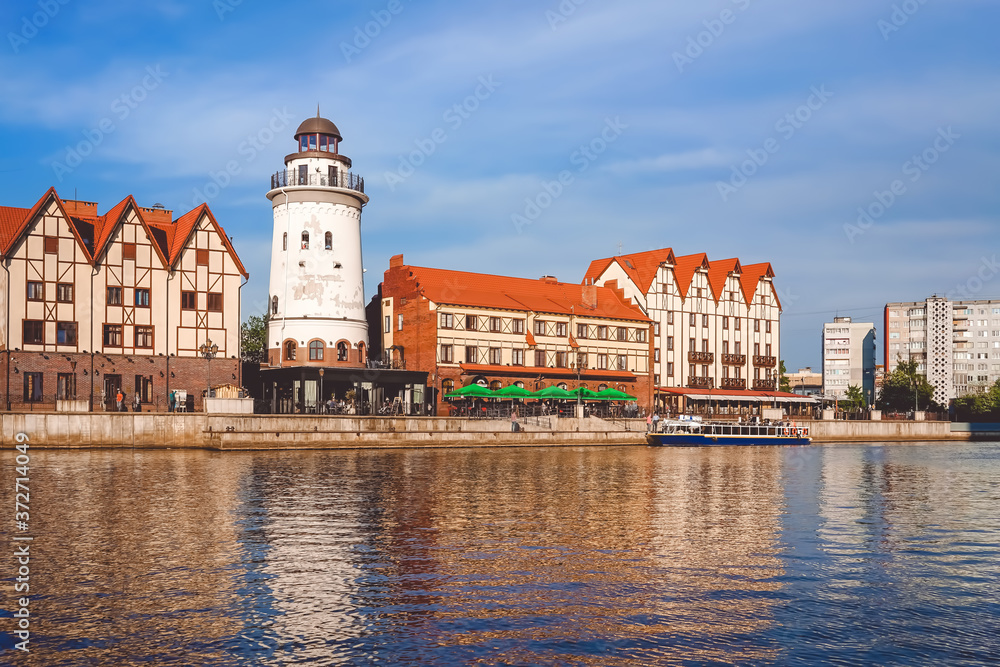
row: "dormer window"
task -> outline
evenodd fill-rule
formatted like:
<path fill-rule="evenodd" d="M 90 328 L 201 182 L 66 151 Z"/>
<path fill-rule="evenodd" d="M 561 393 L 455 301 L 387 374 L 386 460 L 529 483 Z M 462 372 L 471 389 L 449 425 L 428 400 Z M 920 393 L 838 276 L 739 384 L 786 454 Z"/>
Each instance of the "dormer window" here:
<path fill-rule="evenodd" d="M 325 242 L 324 244 L 325 250 L 332 250 L 333 241 L 331 232 L 325 232 Z"/>
<path fill-rule="evenodd" d="M 309 249 L 309 232 L 303 231 L 301 237 L 301 249 Z"/>

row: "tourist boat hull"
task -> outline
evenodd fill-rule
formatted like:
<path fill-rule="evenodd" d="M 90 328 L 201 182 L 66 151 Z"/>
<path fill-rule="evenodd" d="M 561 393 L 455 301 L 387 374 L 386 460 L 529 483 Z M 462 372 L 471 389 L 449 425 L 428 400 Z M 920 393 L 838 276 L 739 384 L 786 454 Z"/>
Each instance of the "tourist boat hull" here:
<path fill-rule="evenodd" d="M 659 433 L 649 433 L 647 437 L 647 443 L 651 446 L 686 447 L 715 446 L 737 446 L 808 445 L 812 442 L 809 437 L 788 436 L 765 436 L 716 435 L 695 433 L 675 433 L 671 434 Z"/>
<path fill-rule="evenodd" d="M 750 424 L 726 422 L 704 422 L 698 419 L 683 418 L 675 420 L 666 420 L 659 424 L 656 432 L 647 434 L 647 441 L 650 446 L 696 447 L 703 446 L 753 446 L 776 445 L 807 445 L 811 442 L 808 426 L 798 426 L 794 424 Z"/>

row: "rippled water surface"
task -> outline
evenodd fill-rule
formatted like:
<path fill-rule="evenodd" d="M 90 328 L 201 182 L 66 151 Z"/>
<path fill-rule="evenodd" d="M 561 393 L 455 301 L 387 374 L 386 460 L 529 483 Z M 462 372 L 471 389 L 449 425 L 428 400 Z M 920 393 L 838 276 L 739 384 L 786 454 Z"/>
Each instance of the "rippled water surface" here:
<path fill-rule="evenodd" d="M 248 453 L 31 451 L 31 653 L 11 652 L 14 557 L 0 558 L 5 594 L 1 663 L 42 665 L 537 664 L 560 665 L 755 664 L 995 665 L 1000 652 L 1000 443 L 783 448 L 602 448 Z M 2 452 L 3 544 L 12 545 L 14 452 Z"/>

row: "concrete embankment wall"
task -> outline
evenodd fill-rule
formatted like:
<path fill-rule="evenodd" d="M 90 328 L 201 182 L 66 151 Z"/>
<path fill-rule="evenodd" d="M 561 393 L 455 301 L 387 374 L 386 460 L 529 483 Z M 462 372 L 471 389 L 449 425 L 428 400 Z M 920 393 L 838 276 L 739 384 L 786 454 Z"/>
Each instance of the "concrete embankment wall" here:
<path fill-rule="evenodd" d="M 32 447 L 73 448 L 189 448 L 223 450 L 271 450 L 294 449 L 601 445 L 636 445 L 645 443 L 645 424 L 643 420 L 608 422 L 598 419 L 533 418 L 521 421 L 523 432 L 512 433 L 509 420 L 471 420 L 452 418 L 420 417 L 403 418 L 302 416 L 111 413 L 60 414 L 56 413 L 5 413 L 0 416 L 0 443 L 11 444 L 18 433 L 26 433 Z M 873 442 L 969 440 L 975 433 L 946 422 L 917 422 L 807 421 L 814 442 Z"/>

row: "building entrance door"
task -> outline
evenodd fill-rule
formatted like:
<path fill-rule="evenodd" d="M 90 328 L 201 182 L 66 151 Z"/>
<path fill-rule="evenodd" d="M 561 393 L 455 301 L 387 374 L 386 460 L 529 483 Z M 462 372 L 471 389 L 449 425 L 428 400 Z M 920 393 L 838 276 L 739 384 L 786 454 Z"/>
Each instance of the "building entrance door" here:
<path fill-rule="evenodd" d="M 117 411 L 116 395 L 121 387 L 121 375 L 113 374 L 106 374 L 104 377 L 104 410 L 111 412 Z"/>

